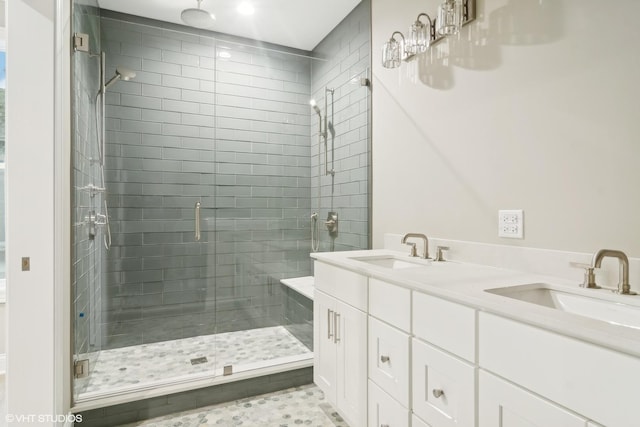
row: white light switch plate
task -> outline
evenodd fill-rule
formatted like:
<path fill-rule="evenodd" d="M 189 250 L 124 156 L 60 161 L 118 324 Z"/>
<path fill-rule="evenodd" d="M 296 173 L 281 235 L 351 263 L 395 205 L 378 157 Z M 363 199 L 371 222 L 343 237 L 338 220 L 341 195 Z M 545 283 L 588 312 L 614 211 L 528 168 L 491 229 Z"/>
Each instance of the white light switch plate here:
<path fill-rule="evenodd" d="M 499 210 L 498 227 L 498 235 L 499 237 L 523 239 L 524 231 L 523 210 Z"/>

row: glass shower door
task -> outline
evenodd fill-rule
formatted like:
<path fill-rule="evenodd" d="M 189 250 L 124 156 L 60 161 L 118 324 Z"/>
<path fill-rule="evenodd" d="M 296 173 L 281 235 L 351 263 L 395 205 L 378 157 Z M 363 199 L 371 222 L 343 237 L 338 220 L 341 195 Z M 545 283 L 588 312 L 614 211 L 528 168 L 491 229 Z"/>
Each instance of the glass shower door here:
<path fill-rule="evenodd" d="M 308 300 L 306 308 L 291 299 L 279 281 L 284 278 L 308 276 L 310 271 L 308 214 L 310 207 L 309 104 L 311 58 L 279 50 L 216 41 L 216 211 L 217 215 L 216 226 L 216 306 L 218 330 L 217 348 L 220 366 L 230 366 L 233 373 L 251 371 L 311 358 L 311 305 Z M 286 310 L 295 305 L 296 312 Z"/>

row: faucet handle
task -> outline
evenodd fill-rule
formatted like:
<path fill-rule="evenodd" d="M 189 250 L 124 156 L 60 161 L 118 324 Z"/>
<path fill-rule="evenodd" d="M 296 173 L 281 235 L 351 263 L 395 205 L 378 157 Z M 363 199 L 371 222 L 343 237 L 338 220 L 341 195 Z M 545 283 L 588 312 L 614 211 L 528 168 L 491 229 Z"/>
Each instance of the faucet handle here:
<path fill-rule="evenodd" d="M 439 262 L 446 261 L 443 256 L 443 251 L 447 251 L 451 248 L 447 246 L 436 246 L 436 255 L 434 261 Z"/>
<path fill-rule="evenodd" d="M 417 257 L 416 243 L 412 242 L 406 242 L 403 244 L 411 246 L 410 247 L 410 257 Z"/>
<path fill-rule="evenodd" d="M 596 284 L 595 279 L 594 268 L 591 264 L 587 264 L 574 262 L 570 262 L 569 265 L 574 268 L 581 268 L 585 270 L 583 283 L 580 284 L 580 287 L 596 289 L 602 288 Z"/>

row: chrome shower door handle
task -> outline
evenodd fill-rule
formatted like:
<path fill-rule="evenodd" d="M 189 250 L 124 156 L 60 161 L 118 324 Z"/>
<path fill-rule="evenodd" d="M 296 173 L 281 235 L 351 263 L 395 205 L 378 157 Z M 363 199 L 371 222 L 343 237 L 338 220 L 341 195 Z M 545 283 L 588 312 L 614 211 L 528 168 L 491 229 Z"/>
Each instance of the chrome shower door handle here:
<path fill-rule="evenodd" d="M 195 203 L 195 241 L 200 241 L 201 237 L 200 220 L 200 212 L 201 202 L 199 201 Z"/>

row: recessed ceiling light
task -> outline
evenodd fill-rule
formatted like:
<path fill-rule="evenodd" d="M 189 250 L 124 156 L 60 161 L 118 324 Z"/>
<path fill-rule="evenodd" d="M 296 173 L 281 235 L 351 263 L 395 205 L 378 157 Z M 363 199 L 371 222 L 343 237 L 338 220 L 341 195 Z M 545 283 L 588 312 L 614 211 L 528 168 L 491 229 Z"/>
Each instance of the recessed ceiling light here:
<path fill-rule="evenodd" d="M 254 14 L 255 10 L 254 6 L 249 2 L 247 1 L 243 1 L 238 5 L 237 9 L 238 13 L 242 14 L 243 15 L 250 15 Z"/>
<path fill-rule="evenodd" d="M 219 52 L 218 55 L 220 58 L 227 59 L 231 58 L 231 53 L 225 50 Z"/>

